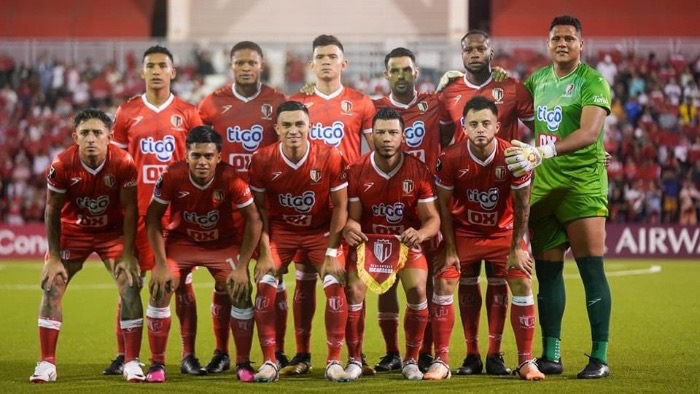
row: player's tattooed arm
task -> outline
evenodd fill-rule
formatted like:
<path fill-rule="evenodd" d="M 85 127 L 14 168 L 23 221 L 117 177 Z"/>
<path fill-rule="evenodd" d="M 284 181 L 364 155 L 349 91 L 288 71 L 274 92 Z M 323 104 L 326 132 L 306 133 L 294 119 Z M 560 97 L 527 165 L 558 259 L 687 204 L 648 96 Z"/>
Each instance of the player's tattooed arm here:
<path fill-rule="evenodd" d="M 511 195 L 513 202 L 514 219 L 513 226 L 513 236 L 509 256 L 507 261 L 506 268 L 515 268 L 531 275 L 533 262 L 527 250 L 523 250 L 522 245 L 526 238 L 530 211 L 529 203 L 530 193 L 530 185 L 517 189 L 512 189 Z"/>

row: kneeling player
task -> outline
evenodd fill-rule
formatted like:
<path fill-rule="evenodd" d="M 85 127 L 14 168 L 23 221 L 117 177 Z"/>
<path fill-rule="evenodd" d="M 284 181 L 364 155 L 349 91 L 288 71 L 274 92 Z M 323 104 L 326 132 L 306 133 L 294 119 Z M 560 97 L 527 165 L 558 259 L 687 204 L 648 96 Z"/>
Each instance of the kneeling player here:
<path fill-rule="evenodd" d="M 249 382 L 253 380 L 253 371 L 250 365 L 249 356 L 253 332 L 253 318 L 248 267 L 252 254 L 259 239 L 262 225 L 248 186 L 231 166 L 221 162 L 221 136 L 209 126 L 199 126 L 192 129 L 186 139 L 187 154 L 185 160 L 171 165 L 158 181 L 146 217 L 148 237 L 155 255 L 156 263 L 150 282 L 151 296 L 146 314 L 148 323 L 152 362 L 146 378 L 147 382 L 165 382 L 165 352 L 171 321 L 170 300 L 182 276 L 187 274 L 196 266 L 206 267 L 215 279 L 217 288 L 228 288 L 232 298 L 231 319 L 230 324 L 237 346 L 237 375 L 240 380 Z M 232 212 L 237 209 L 246 220 L 241 246 L 237 246 Z M 170 222 L 163 237 L 161 220 L 170 206 Z"/>
<path fill-rule="evenodd" d="M 529 190 L 531 172 L 515 178 L 505 167 L 505 150 L 511 144 L 495 137 L 499 127 L 496 104 L 482 97 L 473 97 L 464 107 L 464 131 L 469 140 L 450 146 L 440 155 L 436 170 L 442 234 L 444 238 L 444 259 L 441 267 L 436 267 L 435 288 L 433 299 L 432 320 L 436 359 L 425 375 L 425 379 L 438 380 L 449 378 L 451 374 L 448 365 L 449 342 L 454 322 L 453 293 L 462 273 L 471 272 L 471 265 L 484 259 L 493 263 L 495 270 L 494 277 L 506 279 L 512 291 L 511 323 L 515 332 L 519 366 L 516 372 L 524 380 L 543 380 L 544 376 L 538 369 L 531 356 L 535 322 L 535 313 L 531 282 L 532 261 L 524 246 L 529 212 Z"/>
<path fill-rule="evenodd" d="M 57 376 L 55 357 L 58 336 L 62 323 L 62 298 L 72 277 L 82 268 L 84 262 L 91 253 L 96 252 L 115 279 L 123 308 L 120 323 L 125 346 L 123 375 L 129 382 L 139 382 L 145 379 L 138 360 L 142 336 L 143 314 L 139 290 L 139 268 L 134 256 L 134 240 L 137 219 L 136 192 L 136 167 L 130 155 L 110 143 L 112 120 L 102 111 L 90 109 L 79 112 L 75 117 L 73 137 L 76 144 L 58 155 L 50 166 L 47 178 L 46 228 L 48 241 L 48 251 L 41 279 L 43 293 L 38 320 L 42 357 L 29 381 L 36 383 L 55 381 Z"/>
<path fill-rule="evenodd" d="M 429 315 L 426 294 L 428 266 L 420 244 L 438 234 L 440 220 L 435 203 L 436 199 L 431 172 L 420 160 L 402 151 L 401 144 L 404 137 L 404 124 L 401 115 L 391 107 L 379 109 L 374 118 L 372 134 L 375 151 L 367 154 L 351 165 L 348 170 L 349 217 L 343 233 L 346 240 L 350 246 L 366 245 L 351 253 L 350 261 L 363 263 L 348 266 L 348 295 L 349 311 L 346 337 L 349 351 L 349 362 L 345 370 L 348 380 L 357 380 L 362 374 L 361 356 L 363 331 L 362 308 L 367 288 L 382 294 L 390 288 L 397 274 L 400 278 L 406 294 L 407 304 L 404 325 L 406 348 L 402 369 L 403 376 L 410 380 L 422 380 L 423 374 L 416 363 Z M 362 253 L 369 247 L 372 253 Z M 386 235 L 377 239 L 376 234 Z"/>

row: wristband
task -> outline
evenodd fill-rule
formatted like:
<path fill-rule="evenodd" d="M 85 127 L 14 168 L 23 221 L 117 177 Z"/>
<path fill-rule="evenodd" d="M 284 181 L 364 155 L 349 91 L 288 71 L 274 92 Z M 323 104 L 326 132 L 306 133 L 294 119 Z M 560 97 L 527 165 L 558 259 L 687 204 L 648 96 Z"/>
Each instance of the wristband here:
<path fill-rule="evenodd" d="M 336 248 L 327 248 L 325 255 L 331 257 L 337 257 L 338 255 L 338 249 Z"/>

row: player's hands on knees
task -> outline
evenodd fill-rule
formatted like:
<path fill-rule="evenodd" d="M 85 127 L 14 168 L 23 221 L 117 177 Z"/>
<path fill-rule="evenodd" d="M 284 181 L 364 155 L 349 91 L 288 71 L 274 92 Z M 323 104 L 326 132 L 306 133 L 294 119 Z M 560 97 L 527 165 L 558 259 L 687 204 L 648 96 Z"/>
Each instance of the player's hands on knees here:
<path fill-rule="evenodd" d="M 112 274 L 115 280 L 119 279 L 120 275 L 125 275 L 127 279 L 128 286 L 133 287 L 135 279 L 137 284 L 139 287 L 141 283 L 140 278 L 140 269 L 138 263 L 136 259 L 133 255 L 124 254 L 117 260 L 114 266 Z"/>
<path fill-rule="evenodd" d="M 300 88 L 300 92 L 310 96 L 310 95 L 314 95 L 316 86 L 315 82 L 307 82 Z"/>
<path fill-rule="evenodd" d="M 65 285 L 68 280 L 68 275 L 66 270 L 63 264 L 59 258 L 49 256 L 46 260 L 41 274 L 40 283 L 42 290 L 46 291 L 50 291 L 57 277 L 61 279 Z"/>
<path fill-rule="evenodd" d="M 274 265 L 272 260 L 269 256 L 261 254 L 258 258 L 255 265 L 254 272 L 255 282 L 258 283 L 262 276 L 269 273 L 274 275 Z"/>
<path fill-rule="evenodd" d="M 505 80 L 509 76 L 509 72 L 506 69 L 499 66 L 492 66 L 492 70 L 491 75 L 492 79 L 496 82 L 501 82 Z"/>
<path fill-rule="evenodd" d="M 448 70 L 440 78 L 435 92 L 438 93 L 455 80 L 464 76 L 464 73 L 458 70 Z"/>
<path fill-rule="evenodd" d="M 368 237 L 361 231 L 361 227 L 358 222 L 347 223 L 342 232 L 343 237 L 350 247 L 354 247 L 368 240 Z"/>
<path fill-rule="evenodd" d="M 402 233 L 400 237 L 400 241 L 409 247 L 413 247 L 420 244 L 425 241 L 425 237 L 417 230 L 411 227 L 407 229 Z"/>
<path fill-rule="evenodd" d="M 242 301 L 246 299 L 250 293 L 250 280 L 247 267 L 238 267 L 229 274 L 226 282 L 230 298 L 233 300 L 237 300 Z"/>
<path fill-rule="evenodd" d="M 334 277 L 344 286 L 346 283 L 346 272 L 344 267 L 340 263 L 336 257 L 325 255 L 324 262 L 321 268 L 321 278 L 323 278 L 327 275 L 330 275 Z"/>
<path fill-rule="evenodd" d="M 151 278 L 149 284 L 149 288 L 151 296 L 154 300 L 158 301 L 173 291 L 173 280 L 168 266 L 164 264 L 156 264 L 151 273 Z"/>
<path fill-rule="evenodd" d="M 520 249 L 511 250 L 506 263 L 506 270 L 515 269 L 519 270 L 527 274 L 529 279 L 531 278 L 532 272 L 533 262 L 532 258 L 527 251 Z"/>

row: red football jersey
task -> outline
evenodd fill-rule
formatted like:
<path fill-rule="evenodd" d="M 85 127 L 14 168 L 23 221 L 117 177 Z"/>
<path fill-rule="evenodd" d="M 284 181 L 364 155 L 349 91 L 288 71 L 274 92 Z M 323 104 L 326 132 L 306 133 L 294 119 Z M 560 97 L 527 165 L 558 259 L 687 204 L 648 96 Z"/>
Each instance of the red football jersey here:
<path fill-rule="evenodd" d="M 268 219 L 272 230 L 276 228 L 282 230 L 305 233 L 322 231 L 327 233 L 331 218 L 330 209 L 331 203 L 330 192 L 347 187 L 346 160 L 336 148 L 319 143 L 308 142 L 309 148 L 305 156 L 297 163 L 292 163 L 282 154 L 282 144 L 278 143 L 264 148 L 253 154 L 249 170 L 250 187 L 253 191 L 265 193 L 268 207 Z"/>
<path fill-rule="evenodd" d="M 529 186 L 531 179 L 531 173 L 515 178 L 505 164 L 505 149 L 512 145 L 507 141 L 495 138 L 496 148 L 492 155 L 483 162 L 471 153 L 468 141 L 452 145 L 441 153 L 436 168 L 437 186 L 453 191 L 451 206 L 455 234 L 470 237 L 498 237 L 510 234 L 513 224 L 513 214 L 511 190 Z"/>
<path fill-rule="evenodd" d="M 405 140 L 402 144 L 404 150 L 408 153 L 417 157 L 426 164 L 430 169 L 434 169 L 437 158 L 441 151 L 441 145 L 440 124 L 451 123 L 450 115 L 439 100 L 437 95 L 433 93 L 419 93 L 412 102 L 406 105 L 394 100 L 392 95 L 373 100 L 376 110 L 385 107 L 391 107 L 395 109 L 401 114 L 404 121 Z"/>
<path fill-rule="evenodd" d="M 222 162 L 217 165 L 215 175 L 211 182 L 203 187 L 196 184 L 191 180 L 188 166 L 185 161 L 180 161 L 170 166 L 161 176 L 157 182 L 153 191 L 153 199 L 157 202 L 170 205 L 170 219 L 165 232 L 166 240 L 187 240 L 214 248 L 218 248 L 230 246 L 237 235 L 233 219 L 233 211 L 253 203 L 253 197 L 246 183 L 230 165 Z M 238 235 L 238 240 L 243 236 Z"/>
<path fill-rule="evenodd" d="M 352 162 L 361 156 L 362 135 L 371 132 L 373 119 L 375 112 L 374 106 L 370 98 L 359 91 L 346 87 L 342 87 L 338 91 L 330 95 L 325 95 L 317 90 L 312 96 L 301 93 L 294 94 L 290 99 L 304 103 L 309 110 L 311 129 L 309 136 L 311 140 L 322 141 L 339 149 L 348 162 Z"/>
<path fill-rule="evenodd" d="M 518 119 L 525 121 L 534 120 L 533 100 L 528 90 L 519 82 L 510 77 L 501 82 L 495 82 L 491 77 L 481 86 L 474 85 L 467 81 L 466 76 L 449 84 L 444 90 L 439 93 L 439 100 L 449 112 L 451 118 L 455 125 L 454 143 L 468 140 L 462 129 L 464 122 L 462 113 L 465 105 L 473 96 L 482 96 L 494 101 L 498 108 L 498 119 L 500 126 L 498 137 L 507 141 L 520 138 Z"/>
<path fill-rule="evenodd" d="M 203 124 L 196 107 L 172 95 L 165 103 L 158 107 L 148 103 L 145 94 L 121 105 L 117 110 L 115 117 L 113 143 L 126 150 L 130 153 L 136 163 L 138 171 L 138 203 L 140 215 L 145 215 L 153 193 L 153 186 L 160 175 L 171 163 L 184 159 L 186 154 L 185 139 L 188 131 L 192 128 Z"/>
<path fill-rule="evenodd" d="M 424 163 L 407 153 L 403 153 L 401 161 L 390 173 L 386 173 L 377 166 L 374 159 L 374 152 L 366 154 L 359 160 L 349 166 L 348 171 L 348 200 L 361 202 L 363 209 L 361 224 L 363 232 L 373 234 L 401 234 L 407 228 L 419 229 L 422 225 L 417 211 L 418 202 L 428 202 L 436 200 L 432 174 Z"/>
<path fill-rule="evenodd" d="M 74 145 L 57 155 L 49 168 L 47 178 L 47 186 L 49 190 L 65 195 L 65 202 L 61 211 L 61 225 L 63 233 L 90 233 L 115 232 L 121 235 L 123 226 L 123 209 L 120 199 L 120 189 L 130 187 L 136 187 L 136 166 L 130 155 L 126 152 L 113 145 L 109 145 L 106 161 L 98 168 L 93 170 L 80 161 L 78 145 Z"/>
<path fill-rule="evenodd" d="M 278 138 L 274 129 L 276 111 L 279 105 L 286 101 L 286 95 L 268 86 L 263 84 L 257 94 L 249 98 L 244 97 L 235 92 L 235 84 L 223 87 L 204 98 L 198 107 L 203 123 L 210 125 L 223 137 L 222 160 L 232 165 L 241 175 L 244 179 L 248 179 L 247 173 L 251 155 L 260 148 L 267 146 L 276 142 Z"/>

